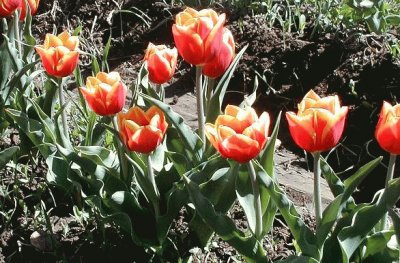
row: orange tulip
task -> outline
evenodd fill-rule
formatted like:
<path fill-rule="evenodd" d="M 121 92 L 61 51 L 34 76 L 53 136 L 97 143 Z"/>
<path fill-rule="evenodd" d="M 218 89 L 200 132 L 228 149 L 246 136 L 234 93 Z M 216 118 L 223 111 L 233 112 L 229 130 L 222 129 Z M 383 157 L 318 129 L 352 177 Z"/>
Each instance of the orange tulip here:
<path fill-rule="evenodd" d="M 38 9 L 39 4 L 40 0 L 27 0 L 27 4 L 29 5 L 31 16 L 35 15 Z M 25 0 L 22 0 L 20 6 L 19 6 L 21 10 L 20 19 L 22 21 L 25 19 L 26 15 L 26 7 Z"/>
<path fill-rule="evenodd" d="M 191 8 L 186 8 L 184 11 L 179 13 L 176 17 L 176 23 L 173 25 L 172 30 L 175 43 L 180 55 L 189 63 L 197 66 L 201 66 L 210 61 L 219 53 L 222 40 L 223 28 L 225 21 L 225 14 L 219 15 L 214 11 L 210 9 L 204 9 L 200 11 L 197 11 Z"/>
<path fill-rule="evenodd" d="M 16 9 L 20 6 L 22 0 L 0 0 L 0 17 L 6 17 L 11 16 Z"/>
<path fill-rule="evenodd" d="M 393 106 L 389 102 L 384 101 L 380 114 L 378 123 L 375 132 L 375 136 L 381 148 L 388 152 L 392 154 L 399 155 L 400 153 L 400 103 Z"/>
<path fill-rule="evenodd" d="M 289 129 L 293 139 L 298 146 L 309 152 L 320 152 L 328 150 L 334 147 L 338 142 L 343 132 L 345 120 L 348 112 L 348 107 L 346 106 L 341 107 L 338 96 L 329 96 L 321 99 L 314 91 L 310 90 L 303 99 L 298 106 L 298 111 L 296 115 L 294 112 L 287 112 L 286 115 L 289 125 Z"/>
<path fill-rule="evenodd" d="M 105 116 L 109 115 L 113 115 L 121 111 L 124 106 L 127 92 L 127 88 L 121 81 L 119 73 L 115 72 L 106 73 L 100 72 L 94 77 L 88 77 L 86 83 L 86 87 L 80 87 L 83 96 L 92 110 L 99 115 Z"/>
<path fill-rule="evenodd" d="M 214 124 L 207 123 L 205 126 L 205 132 L 207 137 L 215 148 L 216 148 L 222 157 L 232 159 L 240 163 L 245 163 L 256 157 L 266 144 L 270 120 L 268 113 L 264 112 L 258 119 L 258 117 L 254 109 L 248 108 L 245 110 L 233 105 L 228 105 L 225 110 L 225 114 L 218 116 Z"/>
<path fill-rule="evenodd" d="M 144 58 L 147 62 L 147 68 L 149 72 L 149 77 L 150 81 L 156 84 L 162 84 L 170 80 L 174 74 L 177 62 L 177 58 L 178 54 L 176 48 L 171 49 L 166 47 L 165 45 L 155 45 L 149 42 Z"/>
<path fill-rule="evenodd" d="M 153 151 L 162 141 L 166 131 L 168 124 L 165 119 L 164 113 L 160 109 L 155 106 L 153 106 L 145 112 L 139 107 L 135 106 L 126 113 L 118 113 L 118 123 L 120 136 L 129 150 L 141 153 L 147 154 Z"/>
<path fill-rule="evenodd" d="M 67 76 L 71 74 L 75 68 L 79 60 L 79 54 L 77 50 L 79 44 L 79 40 L 77 36 L 70 36 L 66 31 L 56 36 L 52 34 L 47 34 L 45 40 L 44 45 L 39 45 L 35 47 L 36 51 L 40 56 L 44 67 L 48 74 L 57 77 L 63 77 Z"/>
<path fill-rule="evenodd" d="M 203 66 L 202 73 L 210 78 L 217 78 L 221 76 L 227 69 L 233 60 L 235 53 L 235 45 L 234 40 L 232 34 L 230 30 L 224 27 L 224 29 L 222 44 L 220 51 L 211 61 L 207 63 Z"/>

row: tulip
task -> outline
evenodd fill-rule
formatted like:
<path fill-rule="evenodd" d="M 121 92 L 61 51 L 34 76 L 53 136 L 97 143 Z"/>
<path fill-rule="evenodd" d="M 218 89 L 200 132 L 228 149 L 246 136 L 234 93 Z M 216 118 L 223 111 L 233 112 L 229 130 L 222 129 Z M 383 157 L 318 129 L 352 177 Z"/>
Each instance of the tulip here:
<path fill-rule="evenodd" d="M 393 106 L 389 102 L 384 101 L 380 114 L 377 126 L 375 132 L 375 136 L 381 148 L 390 153 L 390 157 L 386 177 L 385 184 L 385 188 L 388 187 L 389 181 L 393 179 L 394 172 L 397 155 L 400 154 L 400 103 Z M 381 221 L 381 230 L 387 230 L 387 214 L 386 212 Z"/>
<path fill-rule="evenodd" d="M 40 56 L 44 67 L 47 73 L 53 76 L 58 77 L 65 77 L 71 74 L 75 68 L 79 60 L 79 54 L 77 50 L 79 44 L 79 40 L 77 36 L 70 36 L 66 31 L 56 36 L 52 34 L 47 34 L 45 40 L 44 45 L 39 45 L 35 47 L 36 51 Z"/>
<path fill-rule="evenodd" d="M 219 53 L 222 40 L 223 28 L 225 21 L 225 14 L 219 15 L 214 11 L 210 9 L 204 9 L 200 11 L 197 11 L 191 8 L 186 8 L 184 11 L 179 13 L 176 17 L 176 23 L 173 25 L 172 30 L 175 43 L 179 53 L 183 58 L 184 60 L 193 65 L 201 66 L 210 61 Z"/>
<path fill-rule="evenodd" d="M 375 136 L 381 148 L 390 153 L 396 155 L 400 154 L 400 104 L 393 106 L 389 102 L 384 102 L 381 110 L 378 123 L 375 132 Z"/>
<path fill-rule="evenodd" d="M 155 106 L 153 106 L 145 112 L 139 107 L 135 106 L 126 113 L 119 113 L 117 116 L 120 135 L 127 148 L 131 151 L 147 154 L 153 151 L 162 141 L 166 131 L 168 124 L 165 119 L 164 113 L 160 109 Z"/>
<path fill-rule="evenodd" d="M 222 157 L 232 159 L 240 163 L 245 163 L 256 157 L 266 144 L 270 120 L 268 113 L 264 112 L 259 118 L 253 108 L 242 109 L 236 106 L 228 105 L 225 110 L 225 114 L 217 116 L 215 124 L 206 123 L 205 128 L 205 132 L 207 137 L 215 148 L 216 148 Z"/>
<path fill-rule="evenodd" d="M 34 16 L 36 13 L 37 12 L 40 0 L 27 0 L 27 4 L 29 5 L 31 15 Z M 22 0 L 20 6 L 19 6 L 21 10 L 20 19 L 22 21 L 25 19 L 27 10 L 25 0 Z"/>
<path fill-rule="evenodd" d="M 296 115 L 294 112 L 287 112 L 286 115 L 289 125 L 290 132 L 295 143 L 301 148 L 309 152 L 320 152 L 328 150 L 336 146 L 343 132 L 345 120 L 348 112 L 348 107 L 346 106 L 341 107 L 338 96 L 329 96 L 321 99 L 314 91 L 310 90 L 303 99 L 298 106 L 298 111 Z"/>
<path fill-rule="evenodd" d="M 20 6 L 22 0 L 0 0 L 0 17 L 6 17 L 11 16 L 16 9 Z"/>
<path fill-rule="evenodd" d="M 80 89 L 84 98 L 87 102 L 90 108 L 97 114 L 102 116 L 113 115 L 121 111 L 124 106 L 127 92 L 127 88 L 121 81 L 119 73 L 115 72 L 106 73 L 100 72 L 94 77 L 88 77 L 86 83 L 86 87 L 81 87 Z"/>
<path fill-rule="evenodd" d="M 149 73 L 149 77 L 150 81 L 156 84 L 162 84 L 170 80 L 174 74 L 177 62 L 177 58 L 178 54 L 176 48 L 171 49 L 166 47 L 165 45 L 155 45 L 150 42 L 147 48 L 144 59 L 147 63 L 147 68 Z"/>
<path fill-rule="evenodd" d="M 202 73 L 208 77 L 214 79 L 220 77 L 226 70 L 229 66 L 233 60 L 235 53 L 235 45 L 234 40 L 232 34 L 230 30 L 226 28 L 224 28 L 223 38 L 221 47 L 220 51 L 211 61 L 207 63 L 203 66 Z"/>

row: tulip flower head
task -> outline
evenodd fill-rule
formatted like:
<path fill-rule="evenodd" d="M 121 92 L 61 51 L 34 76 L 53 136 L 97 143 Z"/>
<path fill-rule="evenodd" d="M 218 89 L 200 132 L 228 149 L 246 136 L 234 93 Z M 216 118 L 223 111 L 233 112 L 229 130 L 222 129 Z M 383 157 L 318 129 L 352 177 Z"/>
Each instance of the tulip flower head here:
<path fill-rule="evenodd" d="M 400 153 L 400 103 L 393 106 L 389 102 L 384 101 L 380 114 L 378 123 L 375 132 L 375 136 L 381 148 L 388 152 L 392 154 L 399 155 Z"/>
<path fill-rule="evenodd" d="M 225 21 L 225 14 L 219 15 L 214 11 L 210 9 L 205 9 L 198 11 L 191 8 L 186 8 L 185 10 L 179 13 L 176 17 L 176 22 L 173 26 L 172 30 L 175 43 L 179 53 L 183 58 L 184 60 L 193 65 L 201 66 L 210 61 L 219 53 L 221 47 L 223 28 Z"/>
<path fill-rule="evenodd" d="M 126 98 L 127 90 L 126 86 L 122 82 L 119 73 L 115 72 L 106 73 L 100 72 L 94 77 L 88 77 L 86 83 L 86 87 L 81 87 L 80 89 L 84 98 L 87 102 L 90 108 L 97 114 L 103 116 L 113 115 L 120 112 L 124 106 Z"/>
<path fill-rule="evenodd" d="M 308 152 L 321 152 L 326 151 L 336 146 L 343 132 L 345 121 L 348 111 L 348 107 L 346 106 L 341 107 L 338 96 L 328 96 L 324 98 L 320 98 L 314 91 L 310 90 L 305 96 L 298 106 L 298 110 L 297 114 L 293 112 L 287 112 L 286 115 L 289 125 L 289 129 L 294 142 L 301 148 Z"/>
<path fill-rule="evenodd" d="M 156 84 L 162 84 L 169 81 L 172 77 L 174 75 L 177 62 L 178 53 L 176 48 L 171 48 L 173 49 L 168 48 L 164 45 L 155 45 L 150 42 L 147 48 L 144 59 L 147 63 L 147 68 L 149 73 L 149 77 L 150 81 Z"/>
<path fill-rule="evenodd" d="M 141 153 L 147 154 L 155 150 L 162 141 L 168 126 L 163 112 L 155 106 L 153 106 L 145 112 L 139 107 L 135 106 L 126 113 L 118 113 L 118 121 L 119 131 L 121 138 L 129 150 Z"/>
<path fill-rule="evenodd" d="M 261 152 L 267 141 L 267 137 L 270 123 L 270 119 L 267 112 L 262 113 L 262 114 L 259 118 L 254 109 L 250 107 L 246 109 L 242 109 L 236 106 L 228 105 L 225 110 L 224 114 L 218 116 L 214 124 L 207 123 L 205 126 L 205 132 L 207 137 L 223 158 L 227 158 L 232 159 L 240 163 L 245 163 L 256 157 Z"/>
<path fill-rule="evenodd" d="M 79 55 L 78 50 L 79 40 L 77 36 L 71 36 L 65 31 L 57 36 L 51 34 L 47 34 L 45 40 L 44 45 L 39 45 L 34 48 L 40 56 L 43 64 L 43 66 L 48 74 L 57 77 L 65 77 L 71 74 L 75 68 L 79 60 Z"/>
<path fill-rule="evenodd" d="M 217 78 L 221 76 L 225 72 L 232 62 L 235 55 L 235 45 L 234 40 L 232 34 L 230 30 L 226 28 L 224 30 L 222 44 L 220 51 L 211 61 L 207 63 L 203 66 L 202 73 L 206 76 L 210 78 Z"/>
<path fill-rule="evenodd" d="M 33 17 L 37 12 L 39 5 L 40 0 L 26 0 L 28 5 L 29 5 L 30 12 Z M 20 20 L 22 21 L 25 19 L 27 11 L 25 0 L 22 0 L 19 7 L 21 9 Z"/>
<path fill-rule="evenodd" d="M 0 0 L 0 17 L 8 17 L 12 15 L 15 10 L 19 7 L 22 1 L 23 0 Z"/>

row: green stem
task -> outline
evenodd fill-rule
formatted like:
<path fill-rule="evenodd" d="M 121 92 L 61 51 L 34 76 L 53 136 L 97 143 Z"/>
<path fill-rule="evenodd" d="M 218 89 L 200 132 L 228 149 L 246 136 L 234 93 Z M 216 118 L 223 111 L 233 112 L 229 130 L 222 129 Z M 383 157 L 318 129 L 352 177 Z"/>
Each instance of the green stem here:
<path fill-rule="evenodd" d="M 59 98 L 59 102 L 61 109 L 65 104 L 64 94 L 63 87 L 63 80 L 62 78 L 58 78 L 58 84 Z M 61 113 L 62 123 L 66 138 L 70 139 L 69 138 L 69 132 L 67 118 L 66 112 L 66 108 L 64 108 Z"/>
<path fill-rule="evenodd" d="M 22 58 L 22 49 L 20 33 L 19 26 L 19 18 L 20 14 L 18 10 L 17 9 L 14 13 L 14 29 L 15 41 L 16 45 L 15 45 L 18 51 L 20 57 Z"/>
<path fill-rule="evenodd" d="M 202 67 L 197 65 L 196 70 L 196 91 L 197 105 L 198 125 L 198 131 L 200 138 L 205 145 L 205 135 L 204 126 L 205 122 L 204 113 L 204 101 L 203 103 L 204 97 L 202 83 Z"/>
<path fill-rule="evenodd" d="M 154 173 L 152 165 L 151 154 L 147 154 L 146 157 L 148 172 L 148 178 L 152 185 L 157 197 L 158 198 L 159 198 L 160 195 L 156 184 Z M 156 220 L 159 216 L 159 206 L 158 199 L 153 202 L 153 206 L 155 214 Z"/>
<path fill-rule="evenodd" d="M 316 224 L 317 228 L 319 227 L 322 219 L 321 197 L 320 188 L 320 178 L 321 174 L 320 163 L 320 152 L 316 152 L 313 154 L 314 160 L 314 168 L 313 166 L 314 172 L 314 200 L 315 212 Z"/>
<path fill-rule="evenodd" d="M 393 179 L 394 172 L 396 159 L 397 155 L 393 154 L 390 154 L 390 157 L 388 167 L 385 184 L 385 190 L 388 186 L 389 181 Z M 385 213 L 385 214 L 382 219 L 380 228 L 381 230 L 385 230 L 387 229 L 388 213 Z"/>
<path fill-rule="evenodd" d="M 155 84 L 155 90 L 156 92 L 159 96 L 161 101 L 164 102 L 165 93 L 164 92 L 163 85 L 161 84 Z"/>
<path fill-rule="evenodd" d="M 248 161 L 248 170 L 250 177 L 254 198 L 254 204 L 256 220 L 255 233 L 254 233 L 257 240 L 262 243 L 262 233 L 263 229 L 262 222 L 262 217 L 261 198 L 259 189 L 259 185 L 256 177 L 256 173 L 252 162 L 251 160 L 249 163 Z"/>
<path fill-rule="evenodd" d="M 116 144 L 115 146 L 117 150 L 118 155 L 121 168 L 121 177 L 123 181 L 127 184 L 128 188 L 130 187 L 129 176 L 128 168 L 128 164 L 127 160 L 124 155 L 125 151 L 125 149 L 119 138 L 116 138 Z M 112 117 L 112 122 L 115 130 L 118 131 L 117 115 Z"/>

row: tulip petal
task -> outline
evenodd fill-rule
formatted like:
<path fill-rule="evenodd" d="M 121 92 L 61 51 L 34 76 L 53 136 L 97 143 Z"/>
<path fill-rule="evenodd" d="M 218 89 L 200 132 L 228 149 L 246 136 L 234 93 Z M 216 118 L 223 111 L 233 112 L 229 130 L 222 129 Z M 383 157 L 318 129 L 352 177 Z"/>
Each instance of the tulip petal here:
<path fill-rule="evenodd" d="M 240 163 L 245 163 L 256 157 L 260 151 L 260 147 L 257 141 L 253 140 L 246 136 L 242 134 L 236 134 L 224 140 L 221 144 L 221 155 L 234 160 Z"/>
<path fill-rule="evenodd" d="M 163 136 L 162 132 L 158 129 L 152 126 L 146 126 L 142 127 L 136 131 L 132 137 L 128 139 L 128 148 L 132 151 L 134 151 L 142 153 L 147 154 L 151 152 L 161 143 Z"/>

